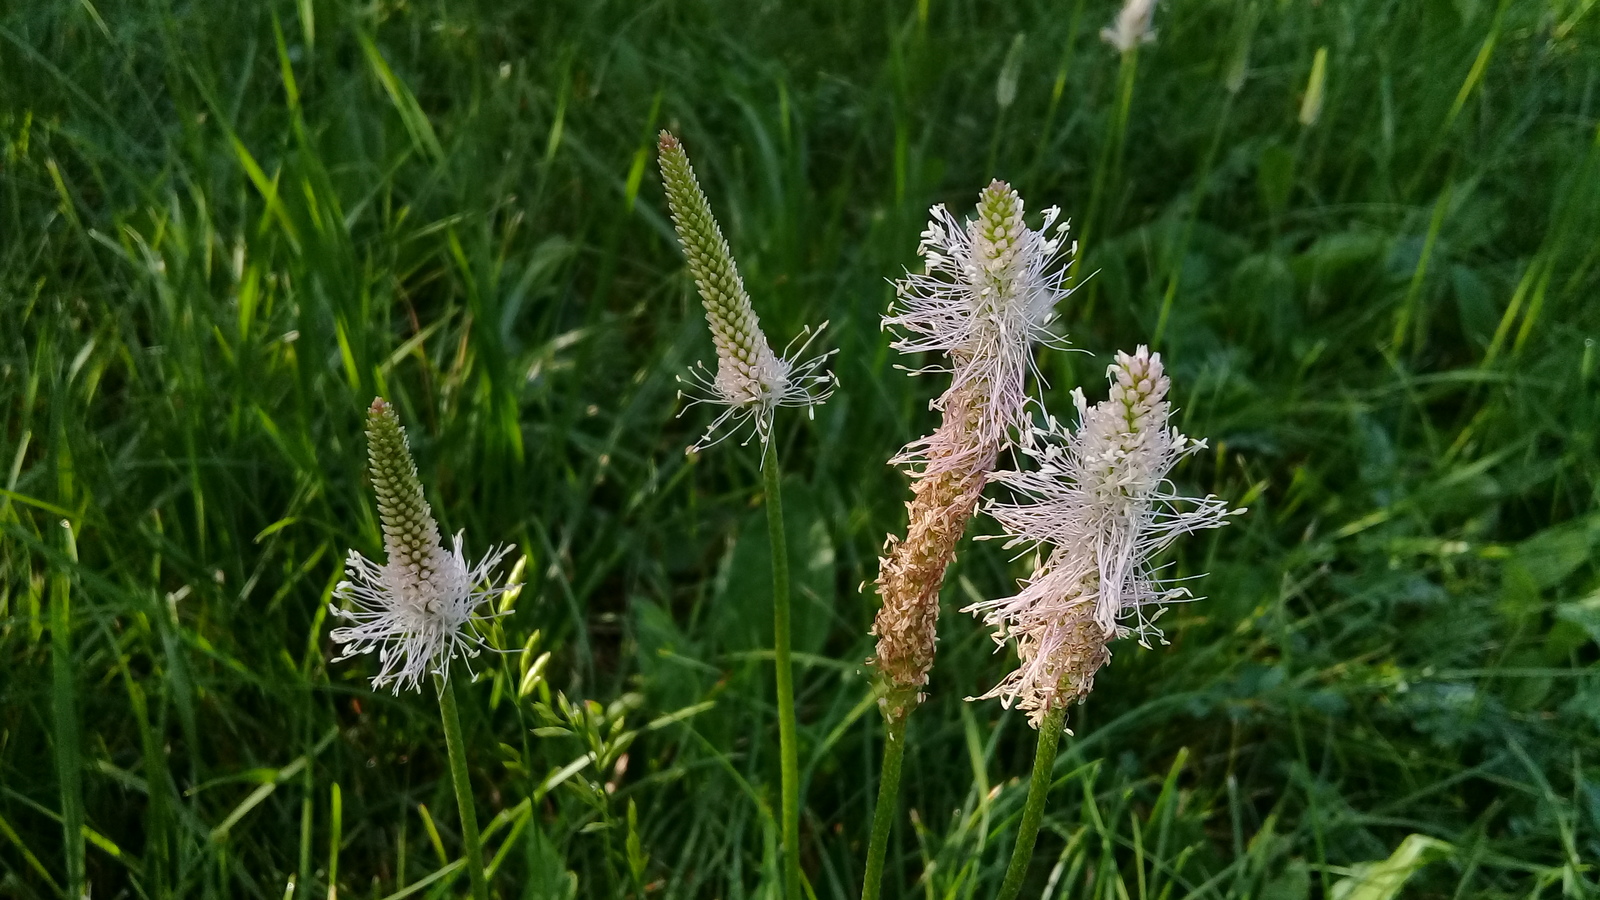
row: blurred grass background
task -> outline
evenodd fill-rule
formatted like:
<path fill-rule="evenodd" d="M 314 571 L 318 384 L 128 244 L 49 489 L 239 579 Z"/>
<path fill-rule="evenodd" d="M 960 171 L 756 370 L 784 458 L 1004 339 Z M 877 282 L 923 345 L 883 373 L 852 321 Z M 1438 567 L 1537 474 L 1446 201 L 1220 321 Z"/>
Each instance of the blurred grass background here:
<path fill-rule="evenodd" d="M 370 693 L 370 659 L 330 666 L 326 607 L 345 549 L 380 546 L 363 460 L 362 412 L 376 393 L 397 401 L 445 528 L 521 547 L 525 585 L 498 641 L 534 652 L 484 660 L 465 706 L 476 788 L 501 897 L 774 897 L 777 742 L 769 672 L 766 544 L 753 448 L 684 455 L 708 412 L 676 417 L 675 376 L 711 348 L 653 173 L 656 130 L 683 137 L 777 342 L 825 318 L 843 388 L 815 417 L 780 416 L 797 597 L 805 868 L 818 898 L 855 897 L 875 786 L 880 728 L 864 666 L 878 546 L 903 524 L 906 480 L 884 460 L 930 426 L 938 379 L 907 377 L 876 325 L 933 202 L 967 211 L 991 176 L 1012 180 L 1035 211 L 1059 203 L 1085 240 L 1087 284 L 1062 309 L 1077 353 L 1042 353 L 1058 415 L 1076 383 L 1096 397 L 1108 355 L 1153 340 L 1169 362 L 1183 430 L 1213 444 L 1180 478 L 1252 509 L 1228 528 L 1191 541 L 1176 562 L 1210 598 L 1168 612 L 1168 648 L 1120 646 L 1063 750 L 1030 897 L 1390 898 L 1402 873 L 1410 897 L 1595 897 L 1600 846 L 1600 388 L 1595 343 L 1600 334 L 1600 14 L 1592 0 L 1172 1 L 1129 72 L 1096 34 L 1116 13 L 1108 0 L 805 2 L 203 2 L 84 0 L 9 5 L 0 16 L 0 848 L 0 895 L 127 897 L 441 896 L 463 890 L 442 740 L 431 698 Z M 986 898 L 998 886 L 1033 747 L 1021 716 L 962 699 L 990 687 L 1010 662 L 958 607 L 1008 590 L 1025 565 L 980 542 L 951 571 L 930 700 L 913 719 L 887 897 Z M 1326 52 L 1320 97 L 1305 98 L 1317 54 Z"/>

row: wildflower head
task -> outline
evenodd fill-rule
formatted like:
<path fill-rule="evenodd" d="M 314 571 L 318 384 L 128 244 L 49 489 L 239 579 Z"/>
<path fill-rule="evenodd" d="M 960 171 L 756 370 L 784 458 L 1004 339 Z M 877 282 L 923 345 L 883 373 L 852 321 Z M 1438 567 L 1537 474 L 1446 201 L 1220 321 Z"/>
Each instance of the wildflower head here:
<path fill-rule="evenodd" d="M 974 457 L 992 457 L 1025 422 L 1026 377 L 1033 365 L 1033 345 L 1054 339 L 1050 329 L 1059 302 L 1067 296 L 1061 256 L 1076 249 L 1066 242 L 1067 223 L 1055 225 L 1060 210 L 1047 209 L 1040 230 L 1025 225 L 1023 200 L 1007 183 L 995 180 L 980 195 L 975 219 L 960 223 L 941 205 L 934 208 L 918 249 L 926 264 L 924 273 L 908 275 L 896 284 L 896 300 L 882 323 L 897 336 L 893 346 L 904 353 L 937 352 L 948 356 L 948 369 L 953 377 L 949 388 L 934 405 L 944 411 L 957 404 L 968 407 L 968 420 L 960 430 L 945 429 L 909 446 L 898 462 L 921 463 L 926 473 L 971 466 Z"/>
<path fill-rule="evenodd" d="M 1141 44 L 1153 42 L 1157 36 L 1151 24 L 1157 0 L 1126 0 L 1115 19 L 1113 26 L 1103 29 L 1100 34 L 1101 38 L 1121 52 L 1126 53 L 1136 48 Z"/>
<path fill-rule="evenodd" d="M 705 308 L 718 358 L 714 376 L 700 366 L 691 372 L 691 381 L 698 389 L 691 397 L 696 402 L 713 402 L 727 407 L 692 450 L 702 449 L 722 439 L 713 437 L 723 425 L 732 422 L 729 434 L 738 432 L 746 422 L 753 424 L 753 433 L 766 442 L 774 410 L 780 406 L 813 406 L 824 401 L 833 391 L 833 375 L 820 371 L 829 353 L 803 361 L 799 360 L 820 329 L 805 329 L 782 357 L 774 352 L 763 332 L 726 241 L 701 190 L 682 144 L 665 130 L 659 137 L 659 160 L 674 227 Z"/>
<path fill-rule="evenodd" d="M 1004 471 L 993 477 L 1011 487 L 1019 499 L 1008 503 L 990 503 L 986 509 L 1006 529 L 1010 545 L 1032 544 L 1045 556 L 1017 595 L 968 607 L 996 628 L 997 641 L 1015 638 L 1023 666 L 988 695 L 1021 705 L 1038 720 L 1061 698 L 1082 694 L 1060 688 L 1064 676 L 1080 687 L 1091 684 L 1093 671 L 1080 668 L 1098 657 L 1084 652 L 1082 636 L 1091 623 L 1102 642 L 1132 633 L 1147 647 L 1149 637 L 1161 638 L 1154 621 L 1162 604 L 1190 597 L 1188 589 L 1160 576 L 1153 559 L 1183 534 L 1224 525 L 1236 511 L 1214 496 L 1180 497 L 1167 476 L 1179 460 L 1205 447 L 1169 426 L 1168 380 L 1159 357 L 1142 346 L 1133 354 L 1120 353 L 1109 370 L 1110 398 L 1089 407 L 1080 389 L 1073 393 L 1079 414 L 1078 428 L 1070 431 L 1051 419 L 1043 429 L 1030 428 L 1023 452 L 1039 464 L 1035 471 Z M 1074 664 L 1062 669 L 1064 657 Z"/>
<path fill-rule="evenodd" d="M 891 718 L 904 715 L 922 695 L 934 657 L 940 591 L 944 575 L 1002 448 L 1025 422 L 1026 384 L 1035 343 L 1048 341 L 1057 303 L 1068 293 L 1061 284 L 1065 269 L 1057 265 L 1065 239 L 1066 224 L 1052 228 L 1059 211 L 1048 209 L 1039 231 L 1026 227 L 1022 200 L 1008 184 L 996 180 L 981 192 L 974 219 L 960 223 L 942 206 L 935 206 L 918 248 L 926 269 L 896 282 L 896 299 L 882 323 L 896 334 L 895 348 L 907 353 L 933 352 L 945 355 L 952 384 L 932 405 L 943 413 L 937 430 L 911 443 L 890 462 L 912 465 L 913 491 L 905 540 L 890 537 L 880 562 L 878 589 L 883 602 L 871 631 L 878 639 L 873 660 L 886 682 L 885 711 Z"/>
<path fill-rule="evenodd" d="M 346 561 L 346 579 L 335 588 L 335 597 L 345 605 L 330 604 L 332 615 L 352 624 L 333 630 L 332 639 L 343 647 L 337 661 L 376 651 L 381 669 L 372 680 L 373 688 L 418 689 L 425 674 L 432 672 L 447 678 L 451 661 L 457 657 L 475 657 L 487 644 L 479 626 L 497 614 L 478 612 L 483 603 L 509 590 L 511 586 L 488 586 L 492 570 L 509 551 L 508 546 L 494 549 L 476 565 L 468 565 L 459 533 L 448 551 L 444 546 L 410 454 L 405 433 L 392 406 L 379 397 L 369 409 L 367 427 L 371 479 L 378 502 L 386 559 L 380 566 L 352 549 Z"/>

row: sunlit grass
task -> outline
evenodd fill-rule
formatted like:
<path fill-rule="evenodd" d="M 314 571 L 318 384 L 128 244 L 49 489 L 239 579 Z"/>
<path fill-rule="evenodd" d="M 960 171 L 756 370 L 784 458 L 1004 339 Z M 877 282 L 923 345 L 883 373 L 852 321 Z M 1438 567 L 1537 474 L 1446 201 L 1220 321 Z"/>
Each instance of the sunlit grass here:
<path fill-rule="evenodd" d="M 793 594 L 804 869 L 819 898 L 858 895 L 882 736 L 865 665 L 880 541 L 903 526 L 906 481 L 884 461 L 933 422 L 929 385 L 900 372 L 877 323 L 933 202 L 965 203 L 994 176 L 1092 226 L 1090 290 L 1063 312 L 1076 352 L 1041 354 L 1054 412 L 1118 350 L 1159 335 L 1183 432 L 1212 441 L 1177 477 L 1252 511 L 1182 550 L 1175 575 L 1208 571 L 1204 599 L 1163 618 L 1172 647 L 1118 654 L 1064 742 L 1026 897 L 1311 897 L 1390 855 L 1416 863 L 1408 897 L 1592 896 L 1599 854 L 1600 422 L 1600 126 L 1600 10 L 1586 3 L 1166 3 L 1131 75 L 1096 35 L 1113 3 L 788 4 L 558 2 L 346 5 L 300 0 L 269 4 L 12 4 L 0 25 L 0 896 L 55 897 L 84 879 L 96 897 L 298 897 L 462 894 L 447 761 L 430 701 L 370 692 L 366 665 L 330 664 L 328 607 L 344 549 L 381 546 L 363 472 L 362 413 L 378 393 L 400 408 L 442 527 L 518 545 L 526 584 L 496 643 L 538 652 L 492 659 L 460 704 L 494 889 L 503 897 L 771 897 L 780 883 L 778 743 L 771 672 L 770 561 L 754 453 L 683 454 L 708 422 L 700 409 L 677 419 L 676 374 L 711 350 L 650 163 L 662 126 L 689 140 L 764 321 L 778 335 L 827 319 L 842 389 L 815 417 L 779 420 Z M 1022 808 L 1033 737 L 1018 714 L 962 700 L 991 688 L 1011 664 L 958 608 L 1009 591 L 1025 564 L 982 542 L 964 546 L 949 579 L 930 700 L 912 721 L 884 897 L 992 897 Z M 1315 123 L 1301 123 L 1305 89 L 1321 49 L 1325 75 Z"/>

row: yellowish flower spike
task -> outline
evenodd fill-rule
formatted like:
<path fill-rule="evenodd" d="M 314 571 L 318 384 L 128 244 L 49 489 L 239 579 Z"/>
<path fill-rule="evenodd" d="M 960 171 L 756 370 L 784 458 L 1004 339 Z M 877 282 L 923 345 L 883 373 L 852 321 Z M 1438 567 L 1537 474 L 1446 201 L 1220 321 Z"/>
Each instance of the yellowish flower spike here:
<path fill-rule="evenodd" d="M 726 407 L 690 451 L 702 449 L 740 431 L 747 422 L 763 444 L 768 440 L 774 410 L 781 406 L 812 408 L 828 399 L 836 384 L 833 374 L 820 371 L 831 352 L 803 361 L 799 359 L 821 328 L 804 330 L 798 338 L 799 348 L 781 357 L 774 352 L 764 334 L 729 249 L 680 141 L 664 130 L 659 137 L 659 163 L 675 230 L 706 311 L 718 357 L 715 375 L 708 374 L 702 364 L 691 371 L 692 401 L 713 403 Z M 729 422 L 733 426 L 720 437 L 716 434 Z"/>

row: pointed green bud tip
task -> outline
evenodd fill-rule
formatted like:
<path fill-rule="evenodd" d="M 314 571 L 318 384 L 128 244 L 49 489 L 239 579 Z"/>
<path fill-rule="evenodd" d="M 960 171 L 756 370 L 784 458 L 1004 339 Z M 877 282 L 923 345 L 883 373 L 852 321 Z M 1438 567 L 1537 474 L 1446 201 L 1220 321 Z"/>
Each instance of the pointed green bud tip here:
<path fill-rule="evenodd" d="M 1018 193 L 1006 182 L 996 179 L 981 192 L 978 208 L 980 238 L 978 249 L 991 272 L 999 272 L 1016 256 L 1016 250 L 1025 230 L 1023 219 L 1024 205 Z"/>
<path fill-rule="evenodd" d="M 369 445 L 369 468 L 384 535 L 385 548 L 391 560 L 423 576 L 432 573 L 434 555 L 442 550 L 437 524 L 427 503 L 405 433 L 393 406 L 381 397 L 375 399 L 368 412 L 366 432 Z"/>
<path fill-rule="evenodd" d="M 733 406 L 754 401 L 781 389 L 784 376 L 764 334 L 729 248 L 679 139 L 662 130 L 659 140 L 661 174 L 674 226 L 691 275 L 701 296 L 718 355 L 718 382 L 730 396 Z"/>

